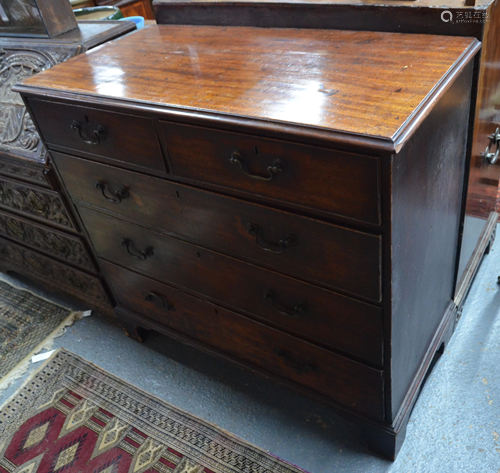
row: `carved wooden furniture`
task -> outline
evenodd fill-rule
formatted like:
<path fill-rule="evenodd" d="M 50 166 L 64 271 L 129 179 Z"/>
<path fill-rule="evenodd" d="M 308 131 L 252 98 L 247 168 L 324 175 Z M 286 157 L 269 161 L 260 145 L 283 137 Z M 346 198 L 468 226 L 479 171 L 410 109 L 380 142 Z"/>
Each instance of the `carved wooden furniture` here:
<path fill-rule="evenodd" d="M 0 37 L 0 269 L 15 271 L 50 286 L 72 294 L 86 301 L 90 305 L 110 310 L 112 305 L 98 274 L 98 268 L 81 234 L 80 229 L 61 191 L 46 151 L 20 96 L 11 90 L 13 85 L 25 78 L 54 66 L 108 40 L 124 34 L 135 27 L 128 22 L 83 22 L 80 27 L 51 40 L 5 37 Z"/>
<path fill-rule="evenodd" d="M 464 36 L 475 37 L 484 43 L 479 57 L 478 94 L 473 98 L 472 107 L 475 117 L 468 169 L 468 186 L 460 249 L 461 253 L 457 273 L 455 301 L 458 306 L 462 305 L 484 254 L 494 237 L 498 217 L 497 208 L 497 197 L 499 193 L 500 161 L 496 165 L 492 164 L 500 139 L 496 131 L 500 125 L 500 68 L 496 66 L 500 60 L 499 34 L 500 30 L 500 8 L 498 0 L 479 0 L 474 7 L 467 7 L 463 0 L 421 0 L 417 2 L 392 0 L 385 2 L 366 0 L 293 0 L 153 0 L 158 24 L 220 25 L 299 28 L 330 28 L 346 30 L 358 30 Z"/>
<path fill-rule="evenodd" d="M 332 404 L 339 412 L 361 424 L 372 448 L 393 458 L 402 443 L 409 414 L 434 354 L 450 338 L 458 310 L 452 299 L 462 199 L 473 61 L 480 42 L 470 38 L 343 31 L 168 26 L 147 28 L 34 77 L 15 87 L 22 93 L 95 249 L 100 265 L 118 300 L 117 315 L 131 333 L 139 326 L 160 331 L 220 355 Z"/>

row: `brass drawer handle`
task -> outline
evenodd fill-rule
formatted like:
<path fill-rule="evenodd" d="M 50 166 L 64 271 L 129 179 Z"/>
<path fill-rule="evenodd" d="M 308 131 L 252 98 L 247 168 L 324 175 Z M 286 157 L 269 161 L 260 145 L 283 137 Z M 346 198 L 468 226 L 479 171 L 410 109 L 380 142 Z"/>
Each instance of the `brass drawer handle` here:
<path fill-rule="evenodd" d="M 86 144 L 91 145 L 98 145 L 100 142 L 100 138 L 105 134 L 105 129 L 100 125 L 94 130 L 93 134 L 95 138 L 94 139 L 90 138 L 90 139 L 83 136 L 82 129 L 82 125 L 78 121 L 74 120 L 71 126 L 72 130 L 77 131 L 80 137 Z"/>
<path fill-rule="evenodd" d="M 124 186 L 119 190 L 115 191 L 114 194 L 116 197 L 116 199 L 107 196 L 105 193 L 106 184 L 103 181 L 99 180 L 95 182 L 95 187 L 101 190 L 103 196 L 109 201 L 115 204 L 117 204 L 121 203 L 122 199 L 126 198 L 129 196 L 129 192 Z"/>
<path fill-rule="evenodd" d="M 122 246 L 126 246 L 127 250 L 128 253 L 135 258 L 141 260 L 146 260 L 146 259 L 154 254 L 153 249 L 153 247 L 148 246 L 150 247 L 145 248 L 145 250 L 140 251 L 136 249 L 134 244 L 131 239 L 125 238 L 124 238 L 122 242 Z M 132 249 L 135 253 L 134 253 L 130 250 Z"/>
<path fill-rule="evenodd" d="M 234 164 L 238 164 L 242 171 L 249 177 L 253 179 L 264 181 L 270 181 L 274 178 L 276 174 L 282 172 L 282 169 L 278 160 L 274 164 L 267 167 L 268 176 L 263 176 L 252 174 L 246 169 L 246 167 L 241 160 L 241 156 L 239 152 L 234 151 L 229 159 L 230 163 Z"/>
<path fill-rule="evenodd" d="M 277 297 L 271 290 L 266 290 L 264 293 L 264 299 L 270 300 L 273 308 L 279 313 L 286 316 L 296 318 L 306 314 L 307 309 L 307 305 L 304 303 L 299 303 L 294 306 L 293 309 L 289 309 L 283 306 L 280 306 L 278 302 L 276 301 Z"/>
<path fill-rule="evenodd" d="M 482 157 L 491 164 L 495 164 L 500 156 L 500 128 L 496 128 L 496 132 L 488 136 L 491 142 L 481 154 Z M 496 146 L 496 152 L 490 152 L 490 148 L 494 145 Z"/>
<path fill-rule="evenodd" d="M 151 291 L 147 293 L 143 293 L 144 300 L 152 303 L 159 308 L 164 310 L 168 312 L 169 311 L 174 309 L 174 306 L 165 300 L 163 297 L 156 293 Z"/>
<path fill-rule="evenodd" d="M 272 243 L 265 240 L 262 235 L 263 233 L 262 228 L 257 225 L 252 223 L 248 223 L 246 227 L 249 234 L 255 237 L 255 242 L 262 250 L 276 254 L 282 254 L 287 247 L 293 246 L 297 244 L 297 237 L 294 235 L 288 234 L 276 244 L 277 243 Z"/>
<path fill-rule="evenodd" d="M 291 354 L 283 349 L 279 348 L 274 351 L 278 356 L 284 360 L 285 364 L 300 374 L 304 374 L 318 369 L 318 367 L 314 365 L 300 361 L 294 360 Z"/>

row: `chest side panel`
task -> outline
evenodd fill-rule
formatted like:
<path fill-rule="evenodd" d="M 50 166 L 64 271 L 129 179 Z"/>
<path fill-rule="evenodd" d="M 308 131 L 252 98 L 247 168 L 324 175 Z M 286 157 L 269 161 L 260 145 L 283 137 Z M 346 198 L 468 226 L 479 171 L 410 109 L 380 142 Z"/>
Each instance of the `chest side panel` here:
<path fill-rule="evenodd" d="M 398 412 L 422 363 L 430 363 L 428 350 L 449 304 L 452 303 L 459 232 L 464 163 L 466 148 L 472 66 L 470 64 L 443 97 L 402 152 L 393 158 L 392 181 L 392 241 L 387 243 L 386 251 L 392 253 L 392 292 L 391 375 L 393 416 Z"/>

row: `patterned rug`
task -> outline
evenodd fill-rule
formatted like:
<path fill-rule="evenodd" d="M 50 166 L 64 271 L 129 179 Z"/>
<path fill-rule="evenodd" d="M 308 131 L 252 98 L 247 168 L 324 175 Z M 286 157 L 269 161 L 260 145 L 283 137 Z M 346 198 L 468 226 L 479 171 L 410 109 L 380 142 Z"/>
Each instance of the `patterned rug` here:
<path fill-rule="evenodd" d="M 35 295 L 29 291 L 17 288 L 4 281 L 0 281 L 0 390 L 5 388 L 26 369 L 31 356 L 44 348 L 49 348 L 51 340 L 59 335 L 64 327 L 71 324 L 80 315 Z"/>
<path fill-rule="evenodd" d="M 62 348 L 52 356 L 48 361 L 0 410 L 0 473 L 8 473 L 243 473 L 304 473 L 300 469 L 286 463 L 260 449 L 129 384 Z"/>

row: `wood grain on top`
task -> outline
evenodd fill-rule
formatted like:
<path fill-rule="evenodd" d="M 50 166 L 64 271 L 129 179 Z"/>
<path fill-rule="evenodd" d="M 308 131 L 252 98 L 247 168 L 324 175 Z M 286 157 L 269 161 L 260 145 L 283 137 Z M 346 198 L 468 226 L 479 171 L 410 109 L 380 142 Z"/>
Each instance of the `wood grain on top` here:
<path fill-rule="evenodd" d="M 353 31 L 174 26 L 149 26 L 30 78 L 23 84 L 35 87 L 135 101 L 276 121 L 390 139 L 454 66 L 467 54 L 478 49 L 478 41 L 470 38 Z"/>

